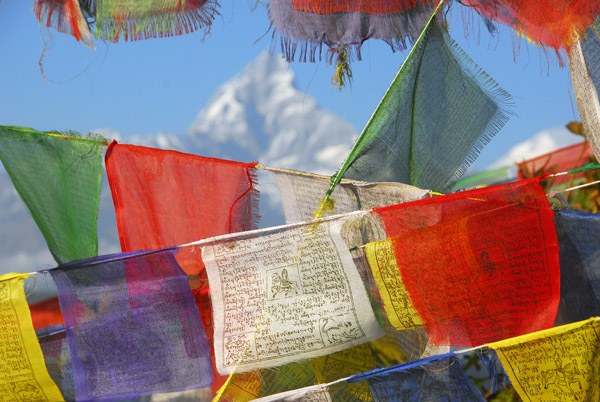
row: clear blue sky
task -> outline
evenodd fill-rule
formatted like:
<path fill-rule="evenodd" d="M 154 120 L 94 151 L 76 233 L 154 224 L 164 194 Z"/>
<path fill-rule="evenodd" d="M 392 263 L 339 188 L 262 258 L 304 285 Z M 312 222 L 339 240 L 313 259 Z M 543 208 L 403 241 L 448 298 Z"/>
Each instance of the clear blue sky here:
<path fill-rule="evenodd" d="M 251 9 L 252 1 L 221 0 L 220 15 L 213 24 L 212 33 L 204 38 L 201 32 L 178 37 L 112 44 L 97 42 L 98 50 L 90 50 L 67 35 L 40 28 L 31 9 L 33 0 L 1 0 L 0 5 L 0 124 L 26 126 L 41 130 L 70 129 L 85 132 L 98 128 L 112 128 L 126 135 L 155 133 L 160 131 L 185 134 L 196 115 L 207 102 L 218 86 L 235 75 L 264 50 L 271 47 L 271 31 L 259 40 L 267 32 L 270 23 L 265 8 Z M 451 34 L 464 50 L 505 89 L 513 95 L 516 115 L 483 152 L 478 165 L 485 166 L 513 145 L 544 129 L 563 125 L 569 121 L 578 118 L 567 68 L 559 69 L 552 54 L 548 62 L 543 51 L 522 40 L 519 57 L 513 59 L 513 36 L 508 29 L 502 29 L 498 38 L 491 38 L 482 23 L 474 39 L 465 39 L 460 10 L 465 8 L 454 3 Z M 344 117 L 360 131 L 384 93 L 407 53 L 393 53 L 383 42 L 370 40 L 363 46 L 363 62 L 353 61 L 354 82 L 352 88 L 339 92 L 329 84 L 334 68 L 324 63 L 293 63 L 289 66 L 296 72 L 297 87 L 317 99 L 320 105 Z M 43 63 L 47 79 L 45 84 L 38 63 L 45 40 L 49 40 Z"/>

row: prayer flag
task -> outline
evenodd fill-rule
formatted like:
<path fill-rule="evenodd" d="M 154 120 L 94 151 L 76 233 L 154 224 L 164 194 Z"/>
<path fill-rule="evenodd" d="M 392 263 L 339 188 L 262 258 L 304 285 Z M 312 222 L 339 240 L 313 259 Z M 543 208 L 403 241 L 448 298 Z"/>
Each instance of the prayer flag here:
<path fill-rule="evenodd" d="M 45 360 L 46 367 L 50 376 L 57 385 L 64 398 L 68 401 L 75 401 L 75 393 L 73 375 L 73 366 L 65 329 L 63 324 L 55 324 L 35 331 L 38 338 Z"/>
<path fill-rule="evenodd" d="M 378 369 L 352 377 L 348 381 L 349 383 L 366 380 L 371 390 L 374 402 L 430 401 L 483 402 L 484 398 L 462 369 L 458 360 L 453 354 L 446 354 L 382 369 Z"/>
<path fill-rule="evenodd" d="M 408 185 L 400 183 L 368 183 L 343 179 L 335 189 L 330 198 L 333 202 L 332 207 L 323 209 L 323 216 L 327 216 L 346 213 L 358 210 L 365 210 L 377 207 L 392 205 L 423 198 L 428 197 L 428 190 L 424 190 Z M 320 202 L 330 186 L 330 177 L 301 172 L 269 170 L 277 181 L 282 197 L 286 223 L 304 222 L 313 219 L 320 206 Z"/>
<path fill-rule="evenodd" d="M 202 257 L 207 267 L 214 318 L 214 350 L 219 373 L 227 374 L 277 366 L 308 358 L 318 357 L 349 348 L 382 336 L 363 283 L 346 244 L 340 236 L 341 227 L 349 220 L 359 218 L 365 213 L 357 212 L 341 218 L 273 228 L 247 233 L 225 236 L 202 245 Z"/>
<path fill-rule="evenodd" d="M 63 397 L 54 382 L 50 377 L 46 368 L 43 355 L 34 330 L 25 295 L 24 282 L 29 274 L 5 274 L 0 277 L 0 321 L 2 325 L 2 330 L 0 336 L 0 399 L 4 401 L 46 401 L 50 402 L 64 401 Z"/>
<path fill-rule="evenodd" d="M 600 322 L 597 317 L 584 321 L 513 338 L 487 345 L 495 349 L 514 387 L 524 401 L 560 402 L 565 401 L 597 401 L 600 397 L 600 378 L 598 374 L 600 369 Z"/>
<path fill-rule="evenodd" d="M 73 366 L 76 398 L 84 400 L 95 399 L 120 399 L 154 393 L 172 392 L 209 386 L 212 381 L 209 350 L 201 320 L 185 274 L 174 260 L 173 249 L 161 252 L 120 254 L 60 266 L 49 271 L 57 285 L 60 304 L 63 312 Z"/>
<path fill-rule="evenodd" d="M 15 187 L 42 233 L 55 260 L 59 263 L 96 256 L 98 251 L 97 228 L 98 205 L 102 172 L 102 150 L 106 143 L 103 138 L 93 139 L 79 138 L 76 133 L 70 132 L 66 135 L 39 132 L 28 128 L 0 126 L 0 157 Z"/>
<path fill-rule="evenodd" d="M 120 145 L 113 141 L 106 153 L 106 170 L 115 205 L 117 224 L 122 251 L 151 250 L 180 245 L 215 236 L 254 229 L 259 221 L 258 193 L 254 172 L 256 163 L 248 164 L 132 145 Z M 177 256 L 177 261 L 188 275 L 198 274 L 202 269 L 198 254 L 184 247 Z"/>
<path fill-rule="evenodd" d="M 351 53 L 356 53 L 357 59 L 361 59 L 360 48 L 366 39 L 382 39 L 394 50 L 403 50 L 416 39 L 423 25 L 435 7 L 431 0 L 406 1 L 402 0 L 382 1 L 353 1 L 269 0 L 268 9 L 272 23 L 281 36 L 282 51 L 288 61 L 293 61 L 298 51 L 298 60 L 314 62 L 316 54 L 320 55 L 324 44 L 328 50 L 330 60 L 336 53 L 344 50 Z"/>
<path fill-rule="evenodd" d="M 126 40 L 139 40 L 151 38 L 164 37 L 186 34 L 201 29 L 208 33 L 214 18 L 218 13 L 216 9 L 218 5 L 217 0 L 95 0 L 96 18 L 95 36 L 99 39 L 117 41 L 122 37 Z"/>
<path fill-rule="evenodd" d="M 394 328 L 401 330 L 413 329 L 418 326 L 422 326 L 422 322 L 410 300 L 410 297 L 400 275 L 394 254 L 391 240 L 387 239 L 376 242 L 365 244 L 365 253 L 382 300 L 387 316 Z"/>
<path fill-rule="evenodd" d="M 431 341 L 437 345 L 474 346 L 551 327 L 555 319 L 560 297 L 560 270 L 558 245 L 551 207 L 537 178 L 509 184 L 468 191 L 376 209 L 392 242 L 397 266 L 412 303 L 425 326 Z"/>
<path fill-rule="evenodd" d="M 586 35 L 573 44 L 573 46 L 568 50 L 570 73 L 577 106 L 582 122 L 586 139 L 589 143 L 597 159 L 600 158 L 600 104 L 598 92 L 600 88 L 600 36 L 596 29 L 591 28 L 587 30 Z"/>
<path fill-rule="evenodd" d="M 60 32 L 70 34 L 75 37 L 77 41 L 81 41 L 88 47 L 95 49 L 92 39 L 88 23 L 81 10 L 79 0 L 36 0 L 34 4 L 37 20 L 49 27 L 53 27 Z"/>
<path fill-rule="evenodd" d="M 558 149 L 534 158 L 517 163 L 518 169 L 518 179 L 525 179 L 537 176 L 541 176 L 551 173 L 560 173 L 578 168 L 590 162 L 590 157 L 593 157 L 593 152 L 588 142 L 583 142 Z M 583 177 L 582 173 L 574 175 L 565 175 L 551 178 L 553 186 L 575 179 Z"/>
<path fill-rule="evenodd" d="M 572 45 L 585 31 L 589 27 L 600 12 L 600 0 L 571 0 L 567 1 L 555 0 L 466 0 L 461 3 L 473 8 L 483 16 L 509 26 L 515 30 L 520 35 L 526 36 L 537 44 L 555 49 L 566 48 Z"/>
<path fill-rule="evenodd" d="M 556 320 L 554 326 L 581 321 L 593 316 L 600 316 L 600 215 L 571 210 L 560 210 L 555 212 L 556 229 L 560 248 L 561 282 L 561 297 Z"/>
<path fill-rule="evenodd" d="M 334 185 L 342 177 L 370 182 L 377 181 L 393 181 L 438 191 L 447 187 L 457 180 L 475 159 L 479 152 L 507 121 L 506 104 L 509 96 L 454 43 L 448 34 L 432 15 L 419 39 L 415 44 L 374 113 L 366 125 L 343 165 L 335 176 Z"/>

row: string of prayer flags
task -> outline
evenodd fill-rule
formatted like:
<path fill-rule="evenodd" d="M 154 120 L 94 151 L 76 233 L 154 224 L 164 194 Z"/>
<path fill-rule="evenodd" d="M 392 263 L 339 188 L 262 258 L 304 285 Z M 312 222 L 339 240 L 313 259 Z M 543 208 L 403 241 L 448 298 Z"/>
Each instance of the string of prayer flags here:
<path fill-rule="evenodd" d="M 205 262 L 209 280 L 214 319 L 214 350 L 218 373 L 228 374 L 278 366 L 303 359 L 321 356 L 349 348 L 383 336 L 363 284 L 346 243 L 341 238 L 340 231 L 345 221 L 362 217 L 365 213 L 357 212 L 340 218 L 268 229 L 242 234 L 224 236 L 202 246 L 202 258 Z"/>
<path fill-rule="evenodd" d="M 156 252 L 106 256 L 61 266 L 49 271 L 56 283 L 61 308 L 63 312 L 72 362 L 76 400 L 112 399 L 206 387 L 212 383 L 210 355 L 204 330 L 186 275 L 176 263 L 172 250 Z"/>
<path fill-rule="evenodd" d="M 418 187 L 438 191 L 447 187 L 457 180 L 474 160 L 479 152 L 504 124 L 508 119 L 506 106 L 509 96 L 456 45 L 434 17 L 432 16 L 374 113 L 358 138 L 345 162 L 337 173 L 332 184 L 336 185 L 342 177 L 370 182 L 377 181 L 384 182 L 388 181 L 406 183 Z"/>
<path fill-rule="evenodd" d="M 568 53 L 571 78 L 577 106 L 582 122 L 586 139 L 590 145 L 597 159 L 600 158 L 600 104 L 598 92 L 600 88 L 600 38 L 595 29 L 591 28 L 587 30 L 586 35 L 574 43 L 569 49 Z"/>
<path fill-rule="evenodd" d="M 561 281 L 561 298 L 556 319 L 554 326 L 577 322 L 593 316 L 600 316 L 600 247 L 600 219 L 598 215 L 569 210 L 560 210 L 555 212 L 556 230 L 560 247 Z"/>
<path fill-rule="evenodd" d="M 0 348 L 0 399 L 8 401 L 65 401 L 56 385 L 49 375 L 44 362 L 44 358 L 34 330 L 25 295 L 24 282 L 29 274 L 5 274 L 0 277 L 0 319 L 2 323 L 2 328 Z"/>
<path fill-rule="evenodd" d="M 511 27 L 519 34 L 542 46 L 556 49 L 567 48 L 573 44 L 585 31 L 589 27 L 600 12 L 600 0 L 573 0 L 567 1 L 545 0 L 464 0 L 462 4 L 472 7 L 483 16 Z"/>
<path fill-rule="evenodd" d="M 597 401 L 600 397 L 600 378 L 598 374 L 600 369 L 600 322 L 596 317 L 584 321 L 565 325 L 487 345 L 495 349 L 513 385 L 523 400 L 555 402 L 566 401 Z"/>
<path fill-rule="evenodd" d="M 80 138 L 77 133 L 71 132 L 66 135 L 39 132 L 29 128 L 0 126 L 0 157 L 15 187 L 42 233 L 55 260 L 59 263 L 96 256 L 98 251 L 97 228 L 98 205 L 102 172 L 102 151 L 106 141 L 102 138 Z"/>
<path fill-rule="evenodd" d="M 525 179 L 538 176 L 542 176 L 549 173 L 558 173 L 568 171 L 582 166 L 590 162 L 590 158 L 593 158 L 593 152 L 588 142 L 581 142 L 583 143 L 574 144 L 522 162 L 517 164 L 518 168 L 518 179 Z M 552 181 L 552 185 L 557 185 L 572 180 L 583 177 L 582 173 L 575 175 L 563 175 L 547 179 Z"/>
<path fill-rule="evenodd" d="M 209 32 L 213 19 L 218 13 L 216 9 L 218 5 L 217 0 L 94 0 L 94 8 L 96 12 L 96 19 L 95 36 L 100 39 L 117 42 L 120 38 L 133 41 L 151 38 L 175 36 L 190 33 L 203 28 L 205 33 Z"/>
<path fill-rule="evenodd" d="M 88 23 L 81 10 L 79 0 L 35 0 L 34 7 L 37 19 L 48 27 L 52 27 L 60 32 L 69 34 L 75 37 L 77 41 L 81 41 L 88 47 L 95 49 Z"/>
<path fill-rule="evenodd" d="M 392 242 L 397 265 L 411 302 L 425 326 L 430 340 L 435 345 L 474 346 L 551 327 L 555 319 L 560 297 L 560 270 L 558 245 L 551 207 L 538 179 L 523 181 L 426 199 L 373 210 L 379 215 Z"/>
<path fill-rule="evenodd" d="M 372 393 L 374 402 L 399 402 L 411 400 L 422 401 L 441 401 L 484 402 L 484 398 L 464 372 L 455 355 L 451 354 L 445 354 L 388 368 L 378 369 L 349 378 L 348 383 L 366 380 Z"/>
<path fill-rule="evenodd" d="M 293 61 L 299 48 L 299 60 L 314 62 L 316 53 L 320 54 L 324 44 L 329 50 L 329 57 L 346 55 L 356 53 L 357 59 L 361 58 L 360 47 L 366 39 L 382 39 L 394 50 L 403 50 L 407 48 L 407 44 L 415 40 L 434 7 L 432 0 L 404 1 L 406 0 L 376 1 L 353 0 L 349 1 L 293 0 L 269 0 L 268 8 L 272 23 L 281 36 L 282 50 L 288 61 Z"/>
<path fill-rule="evenodd" d="M 342 180 L 330 197 L 333 203 L 331 207 L 323 209 L 323 216 L 327 216 L 346 213 L 358 210 L 365 210 L 377 207 L 392 205 L 423 198 L 428 196 L 428 190 L 424 190 L 408 185 L 400 183 L 369 183 L 347 180 Z M 330 186 L 330 177 L 294 171 L 283 171 L 268 169 L 277 181 L 281 193 L 286 223 L 294 223 L 303 222 L 313 219 L 319 207 L 319 203 Z"/>

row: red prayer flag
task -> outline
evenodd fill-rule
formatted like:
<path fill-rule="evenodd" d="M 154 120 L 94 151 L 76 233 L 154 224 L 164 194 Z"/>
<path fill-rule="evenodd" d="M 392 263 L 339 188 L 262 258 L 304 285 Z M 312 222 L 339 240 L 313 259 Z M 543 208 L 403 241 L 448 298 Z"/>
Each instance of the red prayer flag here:
<path fill-rule="evenodd" d="M 470 6 L 484 16 L 510 26 L 520 34 L 525 35 L 538 44 L 557 49 L 570 47 L 592 23 L 600 11 L 600 0 L 571 0 L 567 1 L 561 0 L 465 0 L 461 3 Z"/>
<path fill-rule="evenodd" d="M 557 173 L 571 170 L 582 166 L 590 162 L 594 155 L 592 150 L 588 142 L 577 143 L 522 162 L 517 164 L 518 170 L 518 178 L 521 179 L 532 177 L 533 176 L 524 177 L 523 173 L 534 174 L 537 176 L 550 173 Z M 583 172 L 575 175 L 564 175 L 553 178 L 553 186 L 558 184 L 583 177 Z M 535 174 L 536 172 L 541 173 L 542 170 L 543 174 Z"/>
<path fill-rule="evenodd" d="M 242 163 L 132 145 L 121 145 L 114 142 L 108 147 L 106 154 L 106 170 L 112 193 L 122 251 L 152 250 L 184 244 L 214 236 L 256 229 L 259 220 L 258 193 L 254 171 L 256 163 Z M 190 281 L 209 341 L 212 345 L 212 313 L 206 276 L 199 247 L 182 247 L 176 255 L 177 262 L 190 277 Z M 218 386 L 222 379 L 215 378 L 214 387 Z"/>
<path fill-rule="evenodd" d="M 37 303 L 30 304 L 29 307 L 31 314 L 33 325 L 35 329 L 38 329 L 52 325 L 60 324 L 64 324 L 64 320 L 57 296 Z"/>
<path fill-rule="evenodd" d="M 120 145 L 113 141 L 106 153 L 106 168 L 115 206 L 117 222 L 122 251 L 152 250 L 179 245 L 215 236 L 254 229 L 258 221 L 258 191 L 256 187 L 254 172 L 255 163 L 248 164 L 132 145 Z M 199 274 L 197 267 L 183 264 L 178 257 L 178 261 L 187 274 Z M 184 254 L 186 250 L 181 250 L 179 254 Z"/>
<path fill-rule="evenodd" d="M 538 179 L 524 181 L 469 191 L 376 209 L 393 244 L 394 252 L 401 276 L 413 303 L 423 322 L 432 342 L 439 345 L 464 346 L 475 346 L 552 327 L 557 312 L 560 296 L 560 270 L 557 237 L 550 205 Z"/>

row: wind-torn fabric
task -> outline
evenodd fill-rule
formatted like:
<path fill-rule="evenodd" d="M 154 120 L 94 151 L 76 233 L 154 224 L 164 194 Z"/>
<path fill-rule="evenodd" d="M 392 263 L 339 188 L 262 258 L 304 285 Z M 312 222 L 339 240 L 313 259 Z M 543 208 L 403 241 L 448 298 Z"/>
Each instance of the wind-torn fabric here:
<path fill-rule="evenodd" d="M 571 0 L 567 1 L 559 0 L 465 0 L 460 3 L 469 6 L 483 16 L 511 27 L 521 36 L 525 36 L 534 42 L 543 46 L 556 49 L 567 48 L 577 41 L 580 36 L 589 27 L 600 12 L 600 0 Z"/>
<path fill-rule="evenodd" d="M 58 31 L 64 33 L 69 34 L 75 37 L 77 41 L 81 41 L 88 47 L 95 49 L 88 23 L 83 14 L 78 0 L 35 0 L 34 7 L 37 19 L 48 27 L 53 27 Z"/>
<path fill-rule="evenodd" d="M 555 213 L 556 228 L 560 249 L 561 279 L 561 298 L 556 319 L 555 326 L 571 323 L 583 320 L 593 316 L 600 316 L 600 215 L 568 210 L 562 210 Z"/>
<path fill-rule="evenodd" d="M 506 109 L 509 96 L 458 47 L 439 24 L 436 18 L 432 18 L 424 29 L 424 33 L 406 59 L 336 176 L 370 182 L 399 182 L 438 191 L 447 187 L 457 180 L 475 159 L 479 152 L 504 124 L 508 119 Z"/>
<path fill-rule="evenodd" d="M 36 334 L 38 338 L 45 360 L 46 367 L 52 379 L 57 385 L 65 400 L 70 401 L 75 401 L 75 394 L 73 376 L 73 367 L 68 344 L 66 333 L 62 324 L 56 324 L 36 330 Z"/>
<path fill-rule="evenodd" d="M 522 400 L 551 402 L 572 401 L 597 401 L 600 397 L 600 325 L 599 318 L 592 318 L 587 320 L 510 339 L 488 345 L 491 349 L 495 349 L 512 383 Z"/>
<path fill-rule="evenodd" d="M 356 54 L 357 59 L 361 59 L 360 47 L 367 39 L 382 39 L 394 50 L 404 50 L 417 38 L 422 27 L 432 12 L 435 6 L 431 0 L 403 1 L 327 1 L 269 0 L 268 7 L 270 17 L 276 32 L 280 34 L 282 51 L 288 61 L 296 60 L 296 52 L 298 61 L 315 61 L 317 54 L 320 58 L 323 47 L 328 51 L 329 62 L 335 56 L 337 51 L 346 50 Z"/>
<path fill-rule="evenodd" d="M 369 183 L 347 180 L 342 180 L 329 199 L 332 201 L 331 208 L 325 208 L 322 216 L 327 216 L 346 213 L 358 210 L 366 210 L 377 207 L 392 205 L 428 197 L 428 190 L 424 190 L 408 185 L 400 183 Z M 281 193 L 286 223 L 294 223 L 303 222 L 313 219 L 320 206 L 320 202 L 330 186 L 330 177 L 299 172 L 269 170 L 277 182 Z"/>
<path fill-rule="evenodd" d="M 24 281 L 28 274 L 5 274 L 0 277 L 0 321 L 2 325 L 2 331 L 0 335 L 0 400 L 7 401 L 46 401 L 50 402 L 65 401 L 56 385 L 49 375 L 45 365 L 44 357 L 34 330 L 25 295 L 24 286 Z"/>
<path fill-rule="evenodd" d="M 457 358 L 452 353 L 433 357 L 392 367 L 380 369 L 358 375 L 348 380 L 348 382 L 367 381 L 373 396 L 373 401 L 380 402 L 423 401 L 481 402 L 486 401 L 475 386 L 463 371 Z"/>
<path fill-rule="evenodd" d="M 577 106 L 582 121 L 585 136 L 591 147 L 597 159 L 600 158 L 600 104 L 598 92 L 600 88 L 600 34 L 594 29 L 588 29 L 586 36 L 573 44 L 568 53 L 571 78 Z"/>
<path fill-rule="evenodd" d="M 102 173 L 102 152 L 105 141 L 101 137 L 97 140 L 74 137 L 75 133 L 69 132 L 68 136 L 40 132 L 27 128 L 0 126 L 0 157 L 15 187 L 44 237 L 55 260 L 59 263 L 96 256 L 98 251 L 97 226 L 98 206 Z"/>
<path fill-rule="evenodd" d="M 397 266 L 412 303 L 424 324 L 431 342 L 436 345 L 474 346 L 552 327 L 560 299 L 560 276 L 559 251 L 552 210 L 546 196 L 537 179 L 447 195 L 373 210 L 381 217 L 388 235 L 392 240 Z"/>
<path fill-rule="evenodd" d="M 100 39 L 117 42 L 121 37 L 125 40 L 139 40 L 180 35 L 190 33 L 203 28 L 206 35 L 209 31 L 214 18 L 218 14 L 217 9 L 218 5 L 217 0 L 95 0 L 93 7 L 96 11 L 96 19 L 95 36 Z"/>
<path fill-rule="evenodd" d="M 347 246 L 340 234 L 341 227 L 347 219 L 358 219 L 365 213 L 353 213 L 344 218 L 287 226 L 228 236 L 202 245 L 202 257 L 206 265 L 210 286 L 214 318 L 214 350 L 219 373 L 228 374 L 278 366 L 304 359 L 322 356 L 358 345 L 383 335 L 373 311 L 366 291 Z"/>
<path fill-rule="evenodd" d="M 525 179 L 551 173 L 559 173 L 578 168 L 590 162 L 590 157 L 593 157 L 593 153 L 588 141 L 561 148 L 543 155 L 517 163 L 518 169 L 518 179 Z M 575 175 L 565 175 L 547 179 L 552 181 L 552 185 L 556 185 L 583 177 L 583 172 Z"/>
<path fill-rule="evenodd" d="M 147 394 L 171 392 L 210 386 L 212 379 L 209 350 L 204 329 L 185 274 L 177 264 L 172 251 L 107 256 L 62 266 L 49 271 L 57 285 L 60 304 L 63 312 L 73 367 L 76 398 L 83 400 L 96 399 L 115 400 Z"/>

